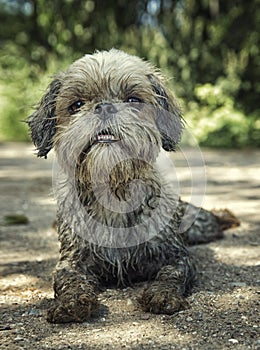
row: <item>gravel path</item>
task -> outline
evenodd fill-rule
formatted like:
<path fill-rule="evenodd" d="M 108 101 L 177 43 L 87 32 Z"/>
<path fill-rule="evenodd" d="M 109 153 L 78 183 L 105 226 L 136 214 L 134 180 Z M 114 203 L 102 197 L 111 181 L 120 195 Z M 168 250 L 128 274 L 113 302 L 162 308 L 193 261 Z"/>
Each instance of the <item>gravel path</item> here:
<path fill-rule="evenodd" d="M 88 322 L 81 324 L 53 325 L 46 322 L 45 313 L 53 294 L 51 286 L 51 272 L 58 258 L 58 245 L 56 233 L 52 226 L 55 219 L 55 204 L 51 190 L 51 177 L 52 159 L 44 160 L 34 158 L 32 145 L 25 144 L 3 143 L 0 147 L 1 206 L 0 247 L 1 280 L 0 285 L 0 349 L 92 349 L 182 349 L 214 350 L 219 349 L 260 349 L 259 331 L 259 284 L 260 280 L 259 257 L 259 214 L 260 210 L 259 167 L 260 151 L 203 151 L 207 175 L 207 193 L 203 204 L 207 209 L 216 208 L 230 208 L 242 222 L 240 227 L 226 231 L 224 239 L 210 244 L 192 247 L 199 271 L 199 280 L 189 298 L 190 308 L 172 316 L 154 315 L 142 312 L 135 303 L 136 296 L 143 284 L 121 290 L 109 289 L 100 295 L 102 306 L 98 314 Z M 188 198 L 190 189 L 186 164 L 178 151 L 173 157 L 181 183 L 183 199 Z M 5 225 L 5 218 L 11 215 L 24 215 L 30 222 L 23 225 Z"/>

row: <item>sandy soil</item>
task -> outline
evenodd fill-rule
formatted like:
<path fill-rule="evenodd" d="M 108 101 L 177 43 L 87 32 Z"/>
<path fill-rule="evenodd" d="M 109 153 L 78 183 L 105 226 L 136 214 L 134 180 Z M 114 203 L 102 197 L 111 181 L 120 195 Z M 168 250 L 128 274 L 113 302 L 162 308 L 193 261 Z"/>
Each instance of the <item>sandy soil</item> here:
<path fill-rule="evenodd" d="M 0 145 L 1 209 L 1 231 L 0 262 L 1 266 L 0 299 L 0 349 L 135 349 L 197 349 L 201 350 L 222 349 L 260 349 L 260 343 L 258 330 L 259 320 L 260 271 L 259 266 L 259 213 L 260 209 L 259 168 L 260 151 L 203 151 L 207 173 L 207 194 L 203 206 L 209 209 L 226 207 L 233 211 L 241 221 L 240 227 L 226 231 L 224 239 L 209 244 L 192 247 L 198 268 L 198 282 L 189 298 L 190 308 L 172 316 L 154 315 L 142 312 L 135 303 L 136 296 L 142 285 L 121 290 L 109 289 L 100 295 L 102 306 L 98 314 L 92 319 L 82 324 L 53 325 L 46 322 L 45 313 L 53 294 L 51 284 L 51 272 L 58 258 L 58 245 L 56 233 L 52 226 L 55 216 L 55 202 L 52 196 L 52 160 L 42 160 L 33 156 L 33 146 L 25 144 L 9 144 L 5 143 Z M 183 198 L 189 195 L 189 181 L 187 177 L 187 168 L 178 151 L 174 156 L 181 181 Z M 4 225 L 6 215 L 24 214 L 29 220 L 27 225 Z"/>

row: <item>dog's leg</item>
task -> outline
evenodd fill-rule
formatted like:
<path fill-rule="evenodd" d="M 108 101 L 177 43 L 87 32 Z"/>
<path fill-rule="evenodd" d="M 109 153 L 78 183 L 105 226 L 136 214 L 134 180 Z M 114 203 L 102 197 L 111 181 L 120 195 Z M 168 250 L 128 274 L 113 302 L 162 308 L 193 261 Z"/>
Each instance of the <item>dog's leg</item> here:
<path fill-rule="evenodd" d="M 47 321 L 54 323 L 82 322 L 91 316 L 92 313 L 97 309 L 99 304 L 97 298 L 97 281 L 94 276 L 90 275 L 89 276 L 84 274 L 77 269 L 72 268 L 68 261 L 64 261 L 59 263 L 55 270 L 53 275 L 54 279 L 54 285 L 55 299 L 52 306 L 47 312 Z"/>
<path fill-rule="evenodd" d="M 148 285 L 142 292 L 138 298 L 138 301 L 144 311 L 159 314 L 172 314 L 187 307 L 188 303 L 184 297 L 185 293 L 189 291 L 195 274 L 195 269 L 193 264 L 189 257 L 182 257 L 178 264 L 174 265 L 167 265 L 161 268 L 156 277 L 155 281 Z"/>

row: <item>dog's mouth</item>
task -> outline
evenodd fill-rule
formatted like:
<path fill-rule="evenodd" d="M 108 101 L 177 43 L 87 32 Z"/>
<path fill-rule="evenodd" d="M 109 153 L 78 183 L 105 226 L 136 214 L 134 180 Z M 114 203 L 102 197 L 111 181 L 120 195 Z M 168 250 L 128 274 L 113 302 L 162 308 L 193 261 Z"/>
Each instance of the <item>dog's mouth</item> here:
<path fill-rule="evenodd" d="M 111 130 L 107 129 L 109 130 L 102 130 L 101 132 L 97 133 L 92 144 L 92 146 L 97 143 L 112 143 L 117 142 L 121 139 L 119 137 L 114 134 Z"/>
<path fill-rule="evenodd" d="M 95 136 L 91 139 L 89 143 L 83 151 L 82 154 L 83 156 L 87 154 L 91 149 L 91 148 L 97 144 L 106 144 L 108 145 L 120 141 L 120 137 L 114 132 L 110 129 L 104 129 L 99 132 L 97 132 Z"/>

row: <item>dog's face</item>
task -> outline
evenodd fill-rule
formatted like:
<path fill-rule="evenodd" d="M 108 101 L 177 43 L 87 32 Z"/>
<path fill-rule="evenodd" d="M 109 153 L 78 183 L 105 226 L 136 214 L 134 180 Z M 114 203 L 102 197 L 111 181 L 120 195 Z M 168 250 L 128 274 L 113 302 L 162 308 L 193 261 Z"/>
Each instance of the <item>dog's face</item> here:
<path fill-rule="evenodd" d="M 42 99 L 37 110 L 30 116 L 28 122 L 31 129 L 32 138 L 38 150 L 38 157 L 46 156 L 53 146 L 58 154 L 58 159 L 64 164 L 69 164 L 78 167 L 78 177 L 84 180 L 89 169 L 96 174 L 100 173 L 100 169 L 112 167 L 117 164 L 121 164 L 121 174 L 130 174 L 136 169 L 143 168 L 145 164 L 154 162 L 161 147 L 168 151 L 172 151 L 180 139 L 182 127 L 181 113 L 176 101 L 164 85 L 162 77 L 153 66 L 137 57 L 113 49 L 107 52 L 99 52 L 92 55 L 87 55 L 73 63 L 66 72 L 58 75 L 50 85 L 46 94 Z"/>

